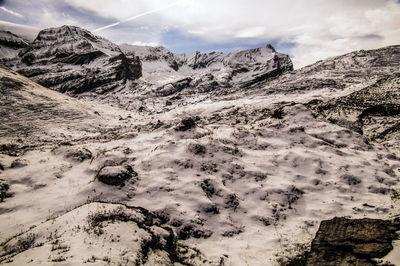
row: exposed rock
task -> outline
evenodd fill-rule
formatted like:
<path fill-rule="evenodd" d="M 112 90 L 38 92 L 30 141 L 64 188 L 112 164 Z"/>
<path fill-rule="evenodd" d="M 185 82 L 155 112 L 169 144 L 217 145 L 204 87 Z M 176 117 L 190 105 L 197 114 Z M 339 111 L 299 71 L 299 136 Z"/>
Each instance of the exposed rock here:
<path fill-rule="evenodd" d="M 78 148 L 80 149 L 71 150 L 66 154 L 66 158 L 70 158 L 74 160 L 79 162 L 83 162 L 85 160 L 90 159 L 92 158 L 92 154 L 91 151 L 85 148 Z"/>
<path fill-rule="evenodd" d="M 318 117 L 324 118 L 334 123 L 348 128 L 362 134 L 371 140 L 384 143 L 389 146 L 393 146 L 398 147 L 398 141 L 400 138 L 400 123 L 398 122 L 400 118 L 400 92 L 398 86 L 400 79 L 400 74 L 395 74 L 379 80 L 370 86 L 345 96 L 337 98 L 327 102 L 313 102 L 309 104 L 312 109 Z"/>
<path fill-rule="evenodd" d="M 205 146 L 202 145 L 197 143 L 191 143 L 188 148 L 189 151 L 194 154 L 199 155 L 204 155 L 206 152 L 207 151 Z"/>
<path fill-rule="evenodd" d="M 371 260 L 374 258 L 382 258 L 393 249 L 392 241 L 399 237 L 396 231 L 400 230 L 400 220 L 395 221 L 365 218 L 363 219 L 355 219 L 339 218 L 337 217 L 330 220 L 326 220 L 321 222 L 319 229 L 311 245 L 311 251 L 303 256 L 301 260 L 297 259 L 287 265 L 290 265 L 369 265 L 376 265 L 376 261 Z"/>
<path fill-rule="evenodd" d="M 17 159 L 12 162 L 10 167 L 13 168 L 20 168 L 25 167 L 30 163 L 27 160 L 23 159 Z"/>
<path fill-rule="evenodd" d="M 132 178 L 137 176 L 137 174 L 130 168 L 122 166 L 106 166 L 101 169 L 97 175 L 98 180 L 108 185 L 119 186 L 123 186 L 125 182 L 126 181 Z"/>
<path fill-rule="evenodd" d="M 9 186 L 7 182 L 5 180 L 1 179 L 0 180 L 0 202 L 1 202 L 7 197 L 7 193 L 6 193 L 9 188 Z"/>
<path fill-rule="evenodd" d="M 207 238 L 211 237 L 212 233 L 210 230 L 206 230 L 199 228 L 194 224 L 189 223 L 184 225 L 180 228 L 178 230 L 178 238 L 182 240 L 185 240 L 191 238 L 189 237 L 200 238 Z"/>
<path fill-rule="evenodd" d="M 169 83 L 160 87 L 156 89 L 156 93 L 161 96 L 169 96 L 176 93 L 181 91 L 185 89 L 185 88 L 189 88 L 189 85 L 192 80 L 193 79 L 188 77 L 180 80 L 176 81 L 172 83 Z"/>
<path fill-rule="evenodd" d="M 175 128 L 175 130 L 180 131 L 186 131 L 196 127 L 196 122 L 193 118 L 189 117 L 190 118 L 185 118 L 181 120 L 180 124 Z"/>

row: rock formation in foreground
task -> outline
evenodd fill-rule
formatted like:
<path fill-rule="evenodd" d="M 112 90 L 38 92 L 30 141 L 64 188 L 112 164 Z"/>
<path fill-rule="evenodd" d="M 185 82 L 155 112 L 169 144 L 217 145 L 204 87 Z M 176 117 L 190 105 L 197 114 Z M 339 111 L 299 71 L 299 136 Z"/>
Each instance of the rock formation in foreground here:
<path fill-rule="evenodd" d="M 330 220 L 326 220 L 322 221 L 315 237 L 312 242 L 310 251 L 291 261 L 288 265 L 324 265 L 328 266 L 341 265 L 362 265 L 369 266 L 377 265 L 377 261 L 372 259 L 381 258 L 388 254 L 393 248 L 392 241 L 397 240 L 399 236 L 397 232 L 400 230 L 400 221 L 373 219 L 363 218 L 365 219 L 349 219 L 336 217 Z"/>

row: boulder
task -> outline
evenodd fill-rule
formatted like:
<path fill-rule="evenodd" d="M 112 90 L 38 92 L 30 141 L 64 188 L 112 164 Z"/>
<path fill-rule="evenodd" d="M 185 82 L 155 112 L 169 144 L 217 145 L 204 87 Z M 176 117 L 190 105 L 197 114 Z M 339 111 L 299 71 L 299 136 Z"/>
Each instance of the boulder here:
<path fill-rule="evenodd" d="M 108 185 L 117 186 L 123 186 L 127 180 L 137 176 L 137 173 L 133 171 L 134 170 L 130 167 L 122 166 L 104 166 L 99 172 L 97 176 L 98 180 L 103 183 Z"/>
<path fill-rule="evenodd" d="M 376 262 L 371 259 L 376 258 L 382 258 L 393 249 L 392 241 L 398 238 L 396 231 L 400 230 L 400 220 L 395 221 L 365 218 L 366 219 L 355 219 L 339 218 L 337 217 L 330 220 L 326 220 L 321 222 L 319 229 L 312 243 L 310 252 L 305 257 L 304 265 L 376 265 Z"/>

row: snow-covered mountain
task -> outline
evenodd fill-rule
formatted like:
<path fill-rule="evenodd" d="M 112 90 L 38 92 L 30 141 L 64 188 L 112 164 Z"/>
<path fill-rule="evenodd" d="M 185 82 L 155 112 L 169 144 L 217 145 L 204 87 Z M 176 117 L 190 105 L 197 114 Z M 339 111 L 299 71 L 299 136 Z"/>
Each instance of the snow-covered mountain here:
<path fill-rule="evenodd" d="M 246 87 L 250 85 L 279 75 L 287 71 L 291 71 L 293 68 L 292 62 L 288 56 L 276 52 L 271 45 L 259 48 L 247 50 L 243 50 L 227 53 L 218 52 L 202 53 L 197 51 L 190 54 L 174 54 L 163 47 L 153 47 L 125 45 L 120 46 L 125 53 L 138 55 L 142 61 L 144 78 L 152 83 L 165 86 L 168 80 L 172 81 L 167 85 L 174 85 L 174 81 L 189 77 L 193 80 L 190 85 L 198 90 L 200 86 L 205 90 L 228 87 Z"/>
<path fill-rule="evenodd" d="M 304 259 L 310 266 L 323 259 L 330 263 L 372 263 L 371 258 L 383 257 L 389 252 L 400 223 L 391 221 L 334 219 L 330 222 L 321 222 L 335 217 L 393 219 L 400 215 L 399 105 L 400 46 L 357 52 L 327 59 L 293 72 L 289 58 L 270 47 L 227 53 L 198 53 L 176 55 L 161 47 L 117 46 L 74 26 L 43 30 L 33 43 L 21 48 L 16 58 L 2 58 L 2 62 L 21 73 L 38 73 L 30 77 L 42 84 L 54 84 L 47 89 L 5 67 L 0 67 L 0 263 L 52 265 L 57 262 L 73 265 L 88 263 L 120 265 L 280 265 L 311 248 L 311 254 Z M 399 263 L 400 242 L 394 241 L 395 250 L 381 260 Z M 101 82 L 86 83 L 84 74 L 93 72 Z M 327 246 L 330 250 L 338 249 L 339 255 L 321 249 Z M 136 74 L 128 78 L 129 69 Z M 69 97 L 64 91 L 79 99 Z"/>
<path fill-rule="evenodd" d="M 64 26 L 59 28 L 52 28 L 40 31 L 35 40 L 19 52 L 18 56 L 10 60 L 5 60 L 5 63 L 19 72 L 42 85 L 58 91 L 65 92 L 80 93 L 89 91 L 102 94 L 125 85 L 128 80 L 135 80 L 141 76 L 141 71 L 140 60 L 136 57 L 128 57 L 120 50 L 118 46 L 102 38 L 92 35 L 90 32 L 80 28 L 71 26 Z"/>
<path fill-rule="evenodd" d="M 292 69 L 292 62 L 288 56 L 276 52 L 273 47 L 269 45 L 260 48 L 226 53 L 217 52 L 205 53 L 195 52 L 189 55 L 181 54 L 174 54 L 162 47 L 145 47 L 126 45 L 118 46 L 81 28 L 70 26 L 65 26 L 58 28 L 47 29 L 40 32 L 34 41 L 19 51 L 18 57 L 3 59 L 3 63 L 42 85 L 58 91 L 79 94 L 89 91 L 94 98 L 99 94 L 110 93 L 118 103 L 126 99 L 113 92 L 121 92 L 128 91 L 133 101 L 142 95 L 153 94 L 165 97 L 184 90 L 191 94 L 195 92 L 206 92 L 219 88 L 244 87 L 279 75 Z M 137 79 L 143 75 L 143 79 Z"/>
<path fill-rule="evenodd" d="M 4 31 L 0 30 L 0 48 L 1 46 L 0 54 L 0 58 L 4 59 L 5 58 L 12 58 L 17 57 L 19 51 L 24 48 L 28 46 L 28 41 L 16 35 L 9 31 Z"/>

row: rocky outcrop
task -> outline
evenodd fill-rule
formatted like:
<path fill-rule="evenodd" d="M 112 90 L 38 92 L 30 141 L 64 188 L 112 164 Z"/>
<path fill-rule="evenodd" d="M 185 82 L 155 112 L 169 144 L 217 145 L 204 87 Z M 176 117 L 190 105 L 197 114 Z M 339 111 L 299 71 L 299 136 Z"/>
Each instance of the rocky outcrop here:
<path fill-rule="evenodd" d="M 99 172 L 97 176 L 98 180 L 103 183 L 108 185 L 117 186 L 123 186 L 125 182 L 126 181 L 132 178 L 137 176 L 136 171 L 135 173 L 131 167 L 121 166 L 104 166 Z"/>
<path fill-rule="evenodd" d="M 316 115 L 316 116 L 330 121 L 341 126 L 346 127 L 362 134 L 370 140 L 386 144 L 388 146 L 398 147 L 398 142 L 400 139 L 400 93 L 399 89 L 400 73 L 380 79 L 371 85 L 365 88 L 347 95 L 326 102 L 318 101 L 313 101 L 309 103 L 310 107 Z"/>
<path fill-rule="evenodd" d="M 12 60 L 6 60 L 5 63 L 22 74 L 28 77 L 46 87 L 62 92 L 80 93 L 87 92 L 103 93 L 124 85 L 127 80 L 135 80 L 141 76 L 141 63 L 137 56 L 127 56 L 120 50 L 118 46 L 81 28 L 70 26 L 63 26 L 59 28 L 53 28 L 42 30 L 38 35 L 35 40 L 19 52 L 20 61 Z"/>
<path fill-rule="evenodd" d="M 353 265 L 372 266 L 378 264 L 375 259 L 382 258 L 388 254 L 393 248 L 392 242 L 399 237 L 398 232 L 400 229 L 400 222 L 397 218 L 395 221 L 390 220 L 372 219 L 368 218 L 360 219 L 350 219 L 342 217 L 336 217 L 330 220 L 326 220 L 322 221 L 314 239 L 311 244 L 311 250 L 302 254 L 282 265 L 294 266 L 323 265 L 329 266 L 340 265 L 348 266 Z"/>
<path fill-rule="evenodd" d="M 0 44 L 2 47 L 6 47 L 14 49 L 24 48 L 28 46 L 28 41 L 16 35 L 9 31 L 0 31 Z"/>
<path fill-rule="evenodd" d="M 312 243 L 310 252 L 307 257 L 305 265 L 377 265 L 371 258 L 381 258 L 390 252 L 393 248 L 392 241 L 398 238 L 397 232 L 400 228 L 400 220 L 393 221 L 374 219 L 357 219 L 335 218 L 331 220 L 322 221 L 319 229 Z"/>
<path fill-rule="evenodd" d="M 9 185 L 8 184 L 5 180 L 1 179 L 0 180 L 0 202 L 2 202 L 7 196 L 7 190 L 9 189 Z"/>

